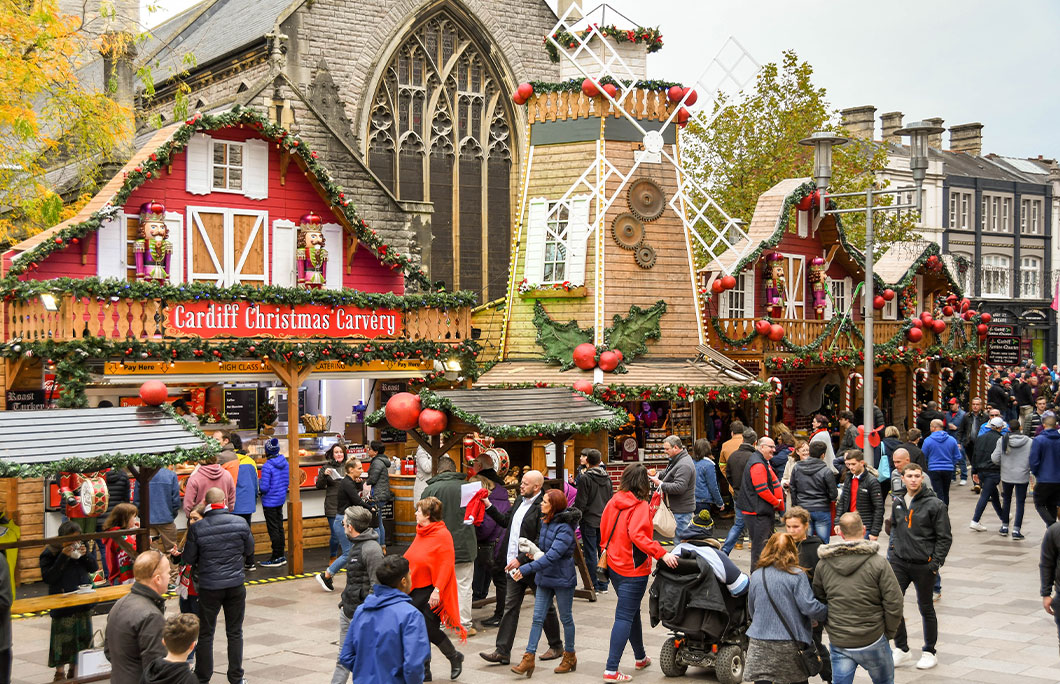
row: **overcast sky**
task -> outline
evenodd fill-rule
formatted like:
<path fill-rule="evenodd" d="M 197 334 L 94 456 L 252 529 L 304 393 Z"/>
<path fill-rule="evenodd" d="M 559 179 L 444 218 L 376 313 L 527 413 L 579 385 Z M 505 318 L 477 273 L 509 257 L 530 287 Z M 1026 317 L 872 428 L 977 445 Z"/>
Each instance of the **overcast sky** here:
<path fill-rule="evenodd" d="M 692 82 L 729 35 L 735 37 L 760 64 L 779 60 L 783 49 L 793 49 L 815 68 L 815 82 L 827 89 L 829 101 L 835 109 L 870 104 L 877 107 L 877 136 L 879 112 L 902 111 L 907 122 L 935 116 L 945 119 L 945 126 L 976 121 L 984 124 L 984 151 L 1010 156 L 1060 157 L 1060 81 L 1054 61 L 1060 22 L 1060 3 L 1052 0 L 1024 0 L 1003 3 L 992 0 L 890 0 L 885 3 L 864 1 L 790 0 L 610 0 L 610 6 L 639 24 L 660 27 L 666 47 L 649 58 L 649 77 Z M 152 0 L 158 11 L 143 15 L 153 25 L 196 3 L 192 0 Z M 597 5 L 591 0 L 582 0 L 587 12 Z M 627 23 L 617 16 L 613 23 L 623 26 Z"/>

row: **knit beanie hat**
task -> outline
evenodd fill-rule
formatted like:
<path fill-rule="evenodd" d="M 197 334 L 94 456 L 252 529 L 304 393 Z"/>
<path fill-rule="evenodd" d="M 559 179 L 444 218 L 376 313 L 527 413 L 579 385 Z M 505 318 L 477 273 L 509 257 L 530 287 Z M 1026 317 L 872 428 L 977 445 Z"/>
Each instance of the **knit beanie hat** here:
<path fill-rule="evenodd" d="M 280 444 L 277 438 L 273 437 L 268 440 L 265 444 L 265 453 L 267 458 L 271 458 L 280 454 Z"/>

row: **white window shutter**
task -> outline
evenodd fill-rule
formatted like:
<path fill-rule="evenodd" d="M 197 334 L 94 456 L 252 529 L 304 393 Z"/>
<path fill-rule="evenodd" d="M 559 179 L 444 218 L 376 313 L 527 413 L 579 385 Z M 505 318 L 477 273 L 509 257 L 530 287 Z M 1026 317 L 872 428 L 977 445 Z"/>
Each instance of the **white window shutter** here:
<path fill-rule="evenodd" d="M 110 278 L 125 281 L 127 277 L 126 222 L 126 218 L 122 213 L 103 221 L 97 233 L 97 274 L 100 279 Z"/>
<path fill-rule="evenodd" d="M 243 180 L 244 194 L 248 199 L 261 200 L 268 198 L 268 157 L 269 153 L 268 144 L 263 140 L 252 138 L 245 141 L 243 164 Z"/>
<path fill-rule="evenodd" d="M 194 133 L 189 140 L 186 149 L 186 191 L 190 194 L 203 195 L 212 193 L 212 146 L 210 137 L 200 133 Z"/>
<path fill-rule="evenodd" d="M 833 279 L 826 277 L 825 285 L 826 289 L 825 307 L 824 314 L 824 319 L 829 320 L 835 316 L 833 296 Z"/>
<path fill-rule="evenodd" d="M 755 290 L 756 286 L 759 281 L 755 278 L 754 269 L 745 272 L 740 277 L 742 280 L 742 288 L 744 295 L 744 318 L 750 318 L 755 316 Z"/>
<path fill-rule="evenodd" d="M 184 237 L 183 216 L 177 212 L 166 212 L 165 221 L 168 228 L 168 239 L 171 244 L 171 254 L 169 274 L 169 284 L 177 285 L 183 283 L 184 257 Z"/>
<path fill-rule="evenodd" d="M 296 283 L 296 266 L 295 262 L 297 231 L 295 222 L 284 219 L 273 220 L 272 243 L 272 285 L 287 287 L 294 287 Z"/>
<path fill-rule="evenodd" d="M 540 198 L 530 200 L 528 208 L 526 252 L 526 257 L 524 271 L 524 277 L 529 283 L 538 284 L 543 280 L 545 240 L 548 209 L 548 201 Z"/>
<path fill-rule="evenodd" d="M 328 259 L 325 272 L 325 289 L 336 290 L 343 288 L 343 242 L 344 232 L 341 225 L 333 223 L 328 223 L 322 225 L 322 231 L 325 241 L 325 248 L 328 254 Z"/>
<path fill-rule="evenodd" d="M 798 237 L 803 238 L 807 237 L 810 231 L 809 229 L 811 220 L 810 216 L 810 212 L 804 211 L 797 211 L 797 233 Z"/>
<path fill-rule="evenodd" d="M 583 285 L 585 281 L 585 270 L 587 250 L 587 241 L 590 227 L 589 222 L 590 196 L 585 195 L 572 198 L 570 216 L 567 232 L 567 253 L 566 280 L 573 285 Z"/>
<path fill-rule="evenodd" d="M 883 320 L 897 320 L 897 296 L 896 296 L 886 303 L 883 312 Z"/>

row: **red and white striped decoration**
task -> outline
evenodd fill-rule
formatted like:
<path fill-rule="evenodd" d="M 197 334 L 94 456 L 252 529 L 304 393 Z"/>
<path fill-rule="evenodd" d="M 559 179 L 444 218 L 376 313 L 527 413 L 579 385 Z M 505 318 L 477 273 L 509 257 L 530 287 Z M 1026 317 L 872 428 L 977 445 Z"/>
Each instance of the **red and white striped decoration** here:
<path fill-rule="evenodd" d="M 944 400 L 944 384 L 953 380 L 954 372 L 952 368 L 945 367 L 940 370 L 937 381 L 937 395 L 936 400 L 941 410 Z"/>
<path fill-rule="evenodd" d="M 928 369 L 922 367 L 914 370 L 913 407 L 913 417 L 914 423 L 920 412 L 920 406 L 917 397 L 916 387 L 928 380 L 930 373 Z"/>
<path fill-rule="evenodd" d="M 852 410 L 853 406 L 852 401 L 852 396 L 851 385 L 856 382 L 855 390 L 860 390 L 863 386 L 863 378 L 862 374 L 855 372 L 851 372 L 848 376 L 845 388 L 845 410 Z"/>
<path fill-rule="evenodd" d="M 771 394 L 767 395 L 765 399 L 765 404 L 764 425 L 763 436 L 770 437 L 771 428 L 773 396 L 781 396 L 783 387 L 782 382 L 777 376 L 770 376 L 767 380 L 772 389 Z"/>

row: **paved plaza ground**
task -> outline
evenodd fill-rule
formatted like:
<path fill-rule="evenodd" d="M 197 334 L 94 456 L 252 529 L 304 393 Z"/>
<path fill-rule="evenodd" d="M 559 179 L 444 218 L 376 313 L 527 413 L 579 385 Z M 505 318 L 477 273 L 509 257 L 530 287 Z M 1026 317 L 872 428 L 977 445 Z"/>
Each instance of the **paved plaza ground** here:
<path fill-rule="evenodd" d="M 1043 612 L 1038 594 L 1038 556 L 1044 525 L 1029 506 L 1024 527 L 1026 541 L 1016 542 L 998 535 L 992 511 L 983 517 L 991 532 L 979 534 L 967 528 L 975 498 L 968 487 L 954 487 L 951 516 L 956 541 L 943 571 L 943 596 L 936 606 L 940 622 L 939 665 L 934 670 L 918 671 L 910 664 L 898 670 L 895 682 L 959 682 L 1057 684 L 1060 680 L 1060 659 L 1054 622 Z M 249 586 L 245 638 L 245 670 L 249 684 L 276 682 L 287 684 L 323 683 L 329 681 L 336 654 L 338 593 L 324 593 L 312 578 Z M 563 677 L 567 683 L 599 681 L 606 655 L 615 599 L 611 592 L 593 604 L 580 599 L 575 602 L 579 664 L 577 672 Z M 52 671 L 46 667 L 50 618 L 41 617 L 14 621 L 14 682 L 24 684 L 50 682 Z M 507 667 L 486 665 L 476 654 L 492 649 L 496 630 L 487 628 L 458 647 L 467 655 L 462 681 L 483 684 L 514 681 L 516 677 Z M 921 628 L 912 587 L 905 598 L 914 663 L 919 654 Z M 643 606 L 648 654 L 656 660 L 667 633 L 661 628 L 647 629 L 647 601 Z M 522 653 L 530 623 L 532 598 L 527 597 L 513 658 Z M 219 624 L 214 682 L 224 682 L 225 657 L 222 619 Z M 634 674 L 637 682 L 666 682 L 656 662 L 646 671 Z M 695 681 L 716 682 L 711 672 L 692 668 L 686 676 Z M 535 680 L 561 677 L 550 672 L 555 663 L 539 663 Z M 436 650 L 434 671 L 439 682 L 449 670 Z M 733 557 L 745 569 L 750 562 L 747 549 L 735 551 Z M 627 650 L 622 662 L 623 670 L 633 673 L 631 653 Z M 476 610 L 476 620 L 489 616 L 493 608 Z M 105 616 L 94 617 L 95 628 L 104 628 Z M 167 603 L 169 613 L 177 610 L 175 599 Z M 869 681 L 862 671 L 857 682 Z M 345 578 L 338 578 L 340 591 Z"/>

